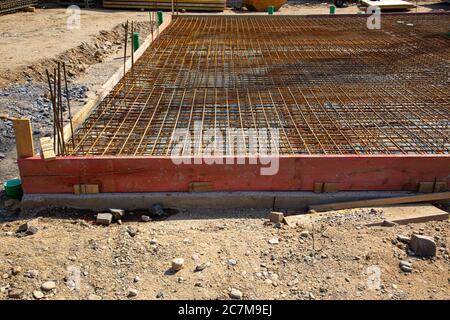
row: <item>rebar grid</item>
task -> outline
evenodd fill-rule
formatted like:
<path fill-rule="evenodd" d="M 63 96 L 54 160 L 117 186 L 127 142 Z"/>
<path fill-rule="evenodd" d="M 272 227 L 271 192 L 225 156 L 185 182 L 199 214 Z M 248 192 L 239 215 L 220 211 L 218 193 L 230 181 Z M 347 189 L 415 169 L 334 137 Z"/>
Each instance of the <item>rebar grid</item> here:
<path fill-rule="evenodd" d="M 159 37 L 75 133 L 75 148 L 68 151 L 75 155 L 133 155 L 170 156 L 175 144 L 174 131 L 184 129 L 194 135 L 195 123 L 201 123 L 201 133 L 211 130 L 217 132 L 231 128 L 239 130 L 244 134 L 246 130 L 277 129 L 279 133 L 279 154 L 450 154 L 450 79 L 450 38 L 446 34 L 450 19 L 450 14 L 383 15 L 381 30 L 369 30 L 366 25 L 367 17 L 361 16 L 306 17 L 294 16 L 178 16 Z M 231 138 L 224 135 L 225 143 Z M 224 147 L 223 154 L 230 154 Z"/>

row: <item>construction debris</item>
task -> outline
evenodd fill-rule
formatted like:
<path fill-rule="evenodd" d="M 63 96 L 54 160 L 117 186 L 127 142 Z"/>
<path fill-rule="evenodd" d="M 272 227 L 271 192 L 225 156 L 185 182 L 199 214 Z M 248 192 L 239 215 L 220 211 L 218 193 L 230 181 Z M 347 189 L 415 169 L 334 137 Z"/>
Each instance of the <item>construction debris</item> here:
<path fill-rule="evenodd" d="M 345 209 L 367 207 L 382 206 L 387 205 L 398 204 L 402 204 L 424 202 L 443 200 L 450 199 L 450 192 L 442 192 L 440 193 L 426 194 L 407 196 L 376 199 L 362 200 L 346 202 L 335 203 L 318 205 L 313 205 L 309 206 L 310 209 L 315 210 L 319 212 L 324 211 Z"/>
<path fill-rule="evenodd" d="M 443 221 L 449 219 L 449 213 L 438 208 L 430 204 L 413 204 L 411 205 L 391 206 L 375 207 L 371 209 L 377 210 L 381 210 L 384 220 L 379 223 L 372 223 L 368 225 L 380 225 L 387 226 L 388 223 L 395 225 L 401 224 L 416 223 L 420 223 L 430 221 Z"/>
<path fill-rule="evenodd" d="M 280 212 L 271 211 L 269 215 L 269 219 L 271 222 L 278 223 L 282 223 L 284 220 L 284 213 Z"/>
<path fill-rule="evenodd" d="M 117 220 L 118 220 L 122 219 L 125 215 L 125 210 L 121 209 L 109 209 L 110 213 L 112 214 L 114 219 Z"/>
<path fill-rule="evenodd" d="M 432 257 L 436 256 L 436 251 L 437 249 L 436 244 L 433 238 L 428 236 L 413 234 L 411 237 L 410 243 L 409 244 L 409 248 L 413 251 L 415 256 L 428 257 Z"/>
<path fill-rule="evenodd" d="M 28 8 L 29 7 L 37 6 L 39 4 L 39 0 L 3 0 L 1 1 L 0 2 L 0 15 L 10 13 L 12 13 L 19 10 Z"/>
<path fill-rule="evenodd" d="M 176 258 L 172 260 L 171 265 L 171 270 L 176 271 L 177 271 L 181 270 L 184 266 L 184 259 L 182 258 Z"/>
<path fill-rule="evenodd" d="M 110 213 L 99 213 L 97 214 L 97 218 L 96 220 L 97 224 L 104 225 L 110 225 L 112 221 L 113 217 L 114 216 Z"/>

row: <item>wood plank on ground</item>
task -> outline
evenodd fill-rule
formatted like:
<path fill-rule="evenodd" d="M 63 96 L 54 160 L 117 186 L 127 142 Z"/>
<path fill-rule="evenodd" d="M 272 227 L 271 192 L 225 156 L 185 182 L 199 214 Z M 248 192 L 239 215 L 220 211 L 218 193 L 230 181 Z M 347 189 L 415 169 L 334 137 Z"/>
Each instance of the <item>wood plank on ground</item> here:
<path fill-rule="evenodd" d="M 441 221 L 449 219 L 449 213 L 438 208 L 429 203 L 424 204 L 413 204 L 396 206 L 374 207 L 372 209 L 378 210 L 382 210 L 382 214 L 383 218 L 387 221 L 396 223 L 401 225 L 411 223 L 421 223 L 431 221 Z M 378 223 L 374 223 L 368 224 L 373 226 L 376 225 L 380 225 L 384 222 L 382 220 Z"/>
<path fill-rule="evenodd" d="M 413 3 L 401 0 L 381 0 L 377 1 L 365 0 L 361 0 L 361 5 L 366 7 L 373 6 L 379 7 L 381 10 L 386 9 L 408 9 L 416 7 Z"/>
<path fill-rule="evenodd" d="M 402 204 L 422 202 L 426 202 L 444 200 L 450 199 L 450 192 L 443 192 L 439 193 L 423 194 L 408 196 L 396 197 L 377 199 L 360 200 L 356 201 L 343 202 L 326 204 L 316 205 L 311 205 L 310 209 L 318 211 L 325 211 L 345 209 L 355 208 L 362 207 L 369 207 L 389 205 L 398 204 Z"/>

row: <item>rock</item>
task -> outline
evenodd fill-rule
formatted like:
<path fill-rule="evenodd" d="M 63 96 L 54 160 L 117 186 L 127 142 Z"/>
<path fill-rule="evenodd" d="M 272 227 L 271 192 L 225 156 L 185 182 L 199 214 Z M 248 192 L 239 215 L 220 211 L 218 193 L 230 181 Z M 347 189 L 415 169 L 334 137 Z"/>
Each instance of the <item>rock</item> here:
<path fill-rule="evenodd" d="M 122 219 L 125 215 L 125 210 L 121 209 L 109 209 L 110 212 L 113 216 L 115 220 L 117 220 Z"/>
<path fill-rule="evenodd" d="M 161 217 L 165 215 L 165 213 L 162 205 L 157 203 L 157 204 L 152 205 L 152 206 L 149 211 L 150 211 L 151 214 L 158 217 Z"/>
<path fill-rule="evenodd" d="M 141 218 L 142 221 L 145 222 L 149 222 L 151 220 L 150 217 L 151 216 L 146 215 L 142 215 Z"/>
<path fill-rule="evenodd" d="M 309 231 L 305 230 L 303 230 L 300 234 L 300 236 L 304 238 L 308 238 L 309 236 Z"/>
<path fill-rule="evenodd" d="M 41 291 L 37 290 L 36 289 L 33 293 L 33 297 L 36 299 L 41 299 L 45 296 L 44 295 Z"/>
<path fill-rule="evenodd" d="M 25 233 L 25 235 L 33 235 L 37 233 L 38 231 L 38 229 L 34 226 L 29 226 L 29 227 Z"/>
<path fill-rule="evenodd" d="M 110 225 L 113 217 L 113 215 L 109 213 L 99 213 L 98 215 L 97 213 L 97 218 L 96 220 L 97 224 L 104 225 Z"/>
<path fill-rule="evenodd" d="M 37 270 L 29 270 L 24 273 L 24 275 L 25 277 L 30 278 L 35 278 L 39 275 L 39 271 Z"/>
<path fill-rule="evenodd" d="M 406 243 L 406 244 L 410 242 L 410 238 L 407 236 L 401 235 L 397 235 L 396 239 L 400 242 L 405 243 Z"/>
<path fill-rule="evenodd" d="M 138 294 L 138 290 L 134 289 L 129 289 L 127 297 L 128 296 L 129 298 L 136 297 Z"/>
<path fill-rule="evenodd" d="M 157 299 L 163 299 L 164 297 L 164 293 L 161 291 L 159 291 L 156 296 Z"/>
<path fill-rule="evenodd" d="M 128 234 L 132 237 L 135 237 L 137 235 L 138 231 L 134 228 L 130 226 L 127 229 Z"/>
<path fill-rule="evenodd" d="M 140 277 L 139 276 L 135 276 L 133 280 L 133 282 L 137 283 L 138 282 L 140 281 Z"/>
<path fill-rule="evenodd" d="M 11 270 L 12 275 L 17 275 L 21 272 L 22 268 L 19 266 L 14 266 Z"/>
<path fill-rule="evenodd" d="M 208 263 L 203 263 L 201 264 L 196 266 L 195 271 L 193 272 L 198 272 L 203 271 L 207 266 L 208 268 Z"/>
<path fill-rule="evenodd" d="M 400 260 L 399 266 L 401 270 L 408 273 L 412 272 L 412 264 L 410 262 L 403 260 L 401 262 Z"/>
<path fill-rule="evenodd" d="M 47 292 L 52 290 L 56 288 L 56 283 L 53 281 L 48 281 L 44 282 L 41 286 L 41 288 L 42 290 Z"/>
<path fill-rule="evenodd" d="M 432 257 L 436 256 L 436 251 L 437 249 L 436 244 L 433 238 L 428 236 L 413 234 L 410 241 L 409 246 L 411 250 L 415 253 L 415 256 L 428 257 Z"/>
<path fill-rule="evenodd" d="M 237 261 L 233 259 L 229 259 L 228 261 L 227 259 L 227 264 L 231 266 L 235 266 L 237 263 Z"/>
<path fill-rule="evenodd" d="M 30 222 L 26 222 L 28 223 L 23 224 L 18 228 L 17 233 L 20 235 L 33 235 L 37 233 L 38 231 L 38 229 L 34 226 L 31 225 Z"/>
<path fill-rule="evenodd" d="M 88 297 L 88 300 L 102 300 L 102 297 L 98 295 L 94 294 L 90 294 Z"/>
<path fill-rule="evenodd" d="M 152 245 L 156 245 L 157 244 L 157 240 L 153 238 L 153 239 L 150 240 L 150 244 Z"/>
<path fill-rule="evenodd" d="M 269 215 L 269 219 L 270 221 L 275 223 L 279 223 L 283 222 L 284 218 L 284 214 L 282 212 L 278 212 L 272 211 Z"/>
<path fill-rule="evenodd" d="M 273 239 L 269 239 L 268 242 L 270 244 L 278 244 L 279 242 L 279 238 L 271 238 Z"/>
<path fill-rule="evenodd" d="M 240 290 L 233 288 L 232 288 L 229 294 L 229 295 L 231 299 L 240 300 L 243 298 L 243 294 Z"/>
<path fill-rule="evenodd" d="M 181 270 L 184 266 L 184 259 L 182 258 L 176 258 L 172 260 L 171 264 L 171 268 L 173 271 L 177 271 Z"/>
<path fill-rule="evenodd" d="M 17 299 L 21 299 L 23 295 L 24 291 L 21 289 L 16 288 L 8 291 L 8 297 L 10 298 Z"/>

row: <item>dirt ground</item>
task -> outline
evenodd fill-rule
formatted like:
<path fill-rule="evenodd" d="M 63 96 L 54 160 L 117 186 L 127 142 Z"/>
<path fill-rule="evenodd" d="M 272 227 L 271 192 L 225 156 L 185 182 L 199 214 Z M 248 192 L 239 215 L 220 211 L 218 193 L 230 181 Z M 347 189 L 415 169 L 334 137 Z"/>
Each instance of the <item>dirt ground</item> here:
<path fill-rule="evenodd" d="M 3 213 L 0 228 L 0 297 L 6 298 L 11 289 L 22 290 L 21 299 L 34 299 L 33 292 L 38 291 L 44 293 L 44 299 L 228 299 L 231 289 L 239 289 L 245 299 L 446 299 L 450 297 L 448 265 L 449 261 L 448 241 L 449 221 L 390 227 L 366 227 L 365 223 L 373 221 L 374 215 L 369 209 L 347 210 L 343 214 L 333 213 L 316 223 L 313 228 L 301 225 L 291 227 L 267 222 L 268 211 L 255 210 L 211 211 L 204 210 L 182 211 L 162 221 L 139 222 L 140 213 L 128 214 L 121 225 L 115 223 L 107 227 L 95 225 L 92 214 L 76 211 L 44 210 L 18 214 Z M 396 240 L 398 235 L 410 236 L 413 232 L 434 237 L 438 247 L 437 257 L 430 259 L 418 258 L 408 255 L 406 245 Z M 37 234 L 18 238 L 16 231 L 20 225 L 27 221 L 38 229 Z M 173 258 L 184 258 L 184 268 L 176 273 L 169 270 Z M 401 260 L 412 262 L 412 273 L 406 273 L 398 267 Z M 46 280 L 55 282 L 56 288 L 47 293 L 41 287 Z M 136 297 L 129 297 L 130 290 L 136 290 Z M 268 243 L 275 238 L 279 240 L 277 244 Z"/>
<path fill-rule="evenodd" d="M 319 223 L 305 236 L 306 226 L 291 227 L 267 223 L 268 211 L 253 210 L 215 211 L 196 210 L 180 212 L 162 221 L 140 222 L 140 213 L 128 214 L 121 225 L 115 223 L 108 227 L 94 225 L 94 213 L 57 209 L 47 209 L 16 213 L 4 208 L 5 196 L 0 190 L 0 298 L 6 299 L 13 288 L 17 289 L 23 299 L 41 299 L 40 291 L 45 299 L 183 299 L 227 299 L 232 288 L 240 290 L 247 299 L 449 299 L 450 291 L 448 238 L 449 221 L 390 227 L 365 227 L 371 216 L 367 211 L 350 213 L 348 219 L 337 216 Z M 148 12 L 135 11 L 81 10 L 81 29 L 67 32 L 65 8 L 37 9 L 35 13 L 20 12 L 0 17 L 0 113 L 6 112 L 12 116 L 31 117 L 35 139 L 50 135 L 49 111 L 51 106 L 46 96 L 48 90 L 42 73 L 57 59 L 68 61 L 71 75 L 69 79 L 74 112 L 83 105 L 122 63 L 121 25 L 127 20 L 135 20 L 142 39 L 149 33 Z M 0 182 L 18 176 L 12 127 L 10 123 L 0 120 Z M 398 234 L 409 236 L 415 232 L 432 236 L 438 245 L 437 258 L 425 259 L 408 256 L 406 246 L 396 240 Z M 292 1 L 276 14 L 327 14 L 329 4 L 310 1 Z M 37 227 L 38 232 L 32 236 L 18 237 L 15 230 L 26 221 Z M 170 260 L 177 257 L 185 258 L 185 267 L 177 273 L 169 272 Z M 450 5 L 426 2 L 417 11 L 450 10 Z M 369 272 L 380 270 L 381 287 L 368 287 Z M 399 260 L 410 260 L 413 271 L 407 274 L 399 269 Z M 46 292 L 39 288 L 48 280 L 56 282 L 56 288 Z M 354 4 L 336 13 L 355 13 L 359 10 Z M 239 10 L 228 9 L 222 14 L 248 14 Z M 130 290 L 137 290 L 137 297 L 128 297 Z M 273 238 L 279 238 L 279 244 L 268 243 Z M 204 270 L 194 272 L 203 263 Z"/>

